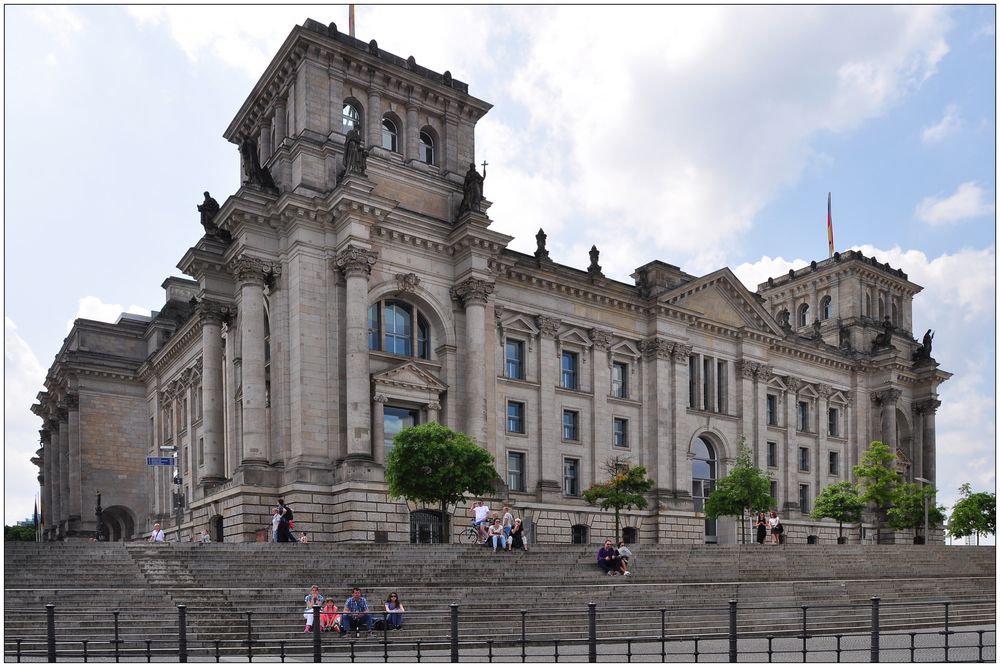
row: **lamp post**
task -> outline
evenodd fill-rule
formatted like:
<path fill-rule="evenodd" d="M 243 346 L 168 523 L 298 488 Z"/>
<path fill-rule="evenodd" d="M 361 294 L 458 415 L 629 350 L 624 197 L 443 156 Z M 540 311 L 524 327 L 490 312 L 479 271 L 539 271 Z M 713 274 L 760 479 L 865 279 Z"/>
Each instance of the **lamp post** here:
<path fill-rule="evenodd" d="M 929 514 L 928 499 L 925 493 L 923 494 L 924 514 L 924 529 L 925 527 L 924 541 L 925 547 L 929 542 Z M 916 477 L 914 480 L 921 483 L 921 490 L 925 484 L 932 484 L 931 481 L 921 477 Z"/>

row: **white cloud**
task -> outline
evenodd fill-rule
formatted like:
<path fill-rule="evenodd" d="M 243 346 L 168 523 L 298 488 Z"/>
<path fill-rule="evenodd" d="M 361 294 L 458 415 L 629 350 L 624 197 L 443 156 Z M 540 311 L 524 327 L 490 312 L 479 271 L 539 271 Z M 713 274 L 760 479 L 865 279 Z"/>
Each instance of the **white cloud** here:
<path fill-rule="evenodd" d="M 149 316 L 152 312 L 147 308 L 131 304 L 127 309 L 120 305 L 104 303 L 99 297 L 91 296 L 85 296 L 79 300 L 77 312 L 72 319 L 67 321 L 67 332 L 71 330 L 75 320 L 81 318 L 112 323 L 116 321 L 123 312 Z"/>
<path fill-rule="evenodd" d="M 960 129 L 962 125 L 962 121 L 958 114 L 957 106 L 953 105 L 948 105 L 942 119 L 932 125 L 924 127 L 921 133 L 921 139 L 923 143 L 928 144 L 940 142 L 952 135 Z"/>
<path fill-rule="evenodd" d="M 45 389 L 43 384 L 46 372 L 25 340 L 18 334 L 16 324 L 5 315 L 4 372 L 4 475 L 5 479 L 4 502 L 4 518 L 6 525 L 30 517 L 38 487 L 37 481 L 38 469 L 29 460 L 40 446 L 38 432 L 41 426 L 40 420 L 28 410 L 35 403 L 37 394 Z"/>
<path fill-rule="evenodd" d="M 66 6 L 39 6 L 32 8 L 31 15 L 36 21 L 44 25 L 53 40 L 63 47 L 72 46 L 77 35 L 85 29 L 85 23 L 83 18 L 77 11 Z"/>
<path fill-rule="evenodd" d="M 954 223 L 967 219 L 987 216 L 993 214 L 995 209 L 994 205 L 986 199 L 986 193 L 974 182 L 966 182 L 959 185 L 955 193 L 945 198 L 925 197 L 916 207 L 915 216 L 918 220 L 934 226 Z"/>
<path fill-rule="evenodd" d="M 787 260 L 781 257 L 772 258 L 765 256 L 756 262 L 750 263 L 745 263 L 733 268 L 733 272 L 750 291 L 756 291 L 758 286 L 772 277 L 779 277 L 785 274 L 791 269 L 798 269 L 804 267 L 810 263 L 803 259 Z"/>

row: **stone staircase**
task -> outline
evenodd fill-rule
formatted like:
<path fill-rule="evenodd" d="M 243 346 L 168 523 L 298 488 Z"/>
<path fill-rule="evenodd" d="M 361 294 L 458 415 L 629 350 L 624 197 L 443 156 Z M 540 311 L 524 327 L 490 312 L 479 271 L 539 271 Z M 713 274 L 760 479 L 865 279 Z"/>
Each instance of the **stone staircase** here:
<path fill-rule="evenodd" d="M 450 633 L 450 602 L 458 603 L 461 638 L 491 638 L 498 644 L 521 640 L 522 608 L 526 639 L 534 643 L 582 640 L 588 635 L 587 603 L 596 602 L 599 637 L 659 637 L 662 623 L 668 637 L 723 635 L 728 629 L 729 600 L 735 598 L 740 636 L 800 633 L 804 604 L 810 633 L 866 631 L 870 626 L 870 597 L 880 596 L 882 629 L 943 627 L 946 600 L 949 625 L 995 623 L 995 550 L 991 547 L 884 545 L 715 545 L 643 545 L 635 550 L 634 577 L 609 577 L 600 573 L 593 562 L 597 546 L 534 545 L 530 553 L 494 553 L 488 548 L 462 545 L 288 544 L 109 544 L 95 543 L 29 544 L 7 543 L 5 551 L 5 652 L 10 657 L 17 641 L 43 649 L 46 603 L 55 603 L 58 641 L 87 639 L 106 654 L 113 634 L 113 610 L 119 610 L 119 634 L 126 648 L 177 651 L 178 604 L 186 605 L 188 645 L 193 654 L 207 656 L 218 647 L 220 654 L 245 654 L 248 638 L 255 653 L 311 654 L 311 637 L 303 634 L 303 596 L 314 582 L 341 607 L 355 584 L 363 589 L 371 607 L 379 609 L 388 592 L 397 590 L 408 611 L 403 631 L 390 634 L 392 643 L 446 640 Z M 324 635 L 324 652 L 381 651 L 378 639 L 355 643 Z"/>

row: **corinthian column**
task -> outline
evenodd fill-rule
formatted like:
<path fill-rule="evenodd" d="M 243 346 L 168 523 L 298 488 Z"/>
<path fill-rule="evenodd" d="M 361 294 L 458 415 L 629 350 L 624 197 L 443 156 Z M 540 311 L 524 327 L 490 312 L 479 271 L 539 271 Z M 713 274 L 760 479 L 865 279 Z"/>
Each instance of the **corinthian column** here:
<path fill-rule="evenodd" d="M 219 303 L 203 301 L 198 305 L 202 320 L 202 416 L 203 420 L 201 433 L 203 440 L 204 464 L 199 476 L 204 484 L 220 482 L 225 478 L 223 440 L 224 425 L 223 420 L 223 355 L 221 329 L 223 318 L 227 311 L 226 307 Z"/>
<path fill-rule="evenodd" d="M 899 390 L 891 388 L 876 394 L 878 400 L 881 406 L 881 417 L 882 441 L 889 446 L 891 450 L 894 454 L 897 446 L 897 433 L 896 404 L 901 394 Z"/>
<path fill-rule="evenodd" d="M 469 278 L 452 289 L 452 297 L 463 303 L 465 309 L 466 351 L 465 357 L 466 411 L 465 431 L 472 440 L 484 447 L 486 442 L 484 431 L 486 412 L 485 366 L 481 359 L 485 352 L 485 307 L 489 297 L 494 289 L 494 284 L 477 278 Z"/>
<path fill-rule="evenodd" d="M 240 327 L 242 382 L 242 463 L 255 463 L 266 464 L 268 460 L 266 422 L 265 359 L 265 319 L 263 293 L 265 270 L 271 266 L 262 259 L 242 254 L 235 261 L 233 266 L 240 289 Z"/>
<path fill-rule="evenodd" d="M 65 401 L 68 413 L 67 423 L 68 429 L 68 460 L 69 496 L 68 519 L 75 534 L 79 529 L 82 516 L 81 512 L 82 506 L 80 432 L 79 405 L 79 393 L 70 393 L 65 396 Z"/>
<path fill-rule="evenodd" d="M 922 443 L 921 458 L 923 477 L 935 484 L 936 478 L 936 411 L 942 403 L 936 399 L 931 399 L 922 403 L 921 407 L 923 416 L 922 423 Z"/>
<path fill-rule="evenodd" d="M 55 456 L 54 438 L 46 420 L 45 427 L 39 431 L 42 446 L 43 476 L 42 502 L 43 506 L 42 514 L 45 528 L 46 539 L 50 541 L 55 538 L 56 514 L 56 499 L 55 468 L 54 464 Z"/>
<path fill-rule="evenodd" d="M 373 455 L 370 430 L 371 416 L 369 365 L 367 333 L 368 279 L 377 257 L 376 253 L 361 247 L 350 245 L 337 255 L 335 265 L 344 274 L 346 281 L 346 314 L 345 337 L 346 356 L 347 452 L 347 459 L 371 459 Z"/>

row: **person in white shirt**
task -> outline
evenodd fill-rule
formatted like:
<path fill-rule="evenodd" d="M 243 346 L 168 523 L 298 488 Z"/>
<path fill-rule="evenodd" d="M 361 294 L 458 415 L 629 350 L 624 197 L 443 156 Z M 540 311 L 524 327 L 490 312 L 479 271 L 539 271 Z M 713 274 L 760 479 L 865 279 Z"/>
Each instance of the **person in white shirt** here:
<path fill-rule="evenodd" d="M 783 531 L 783 527 L 775 511 L 771 511 L 767 522 L 770 529 L 772 544 L 780 544 L 780 536 Z"/>
<path fill-rule="evenodd" d="M 485 540 L 487 535 L 484 531 L 484 527 L 487 523 L 490 510 L 488 506 L 482 500 L 478 500 L 473 508 L 474 516 L 474 524 L 479 532 L 480 536 Z"/>
<path fill-rule="evenodd" d="M 271 536 L 273 542 L 277 542 L 278 527 L 279 527 L 281 517 L 280 514 L 280 510 L 277 508 L 272 508 L 272 529 Z"/>
<path fill-rule="evenodd" d="M 154 542 L 165 542 L 165 535 L 161 528 L 161 523 L 155 523 L 153 527 L 153 531 L 147 541 Z"/>

